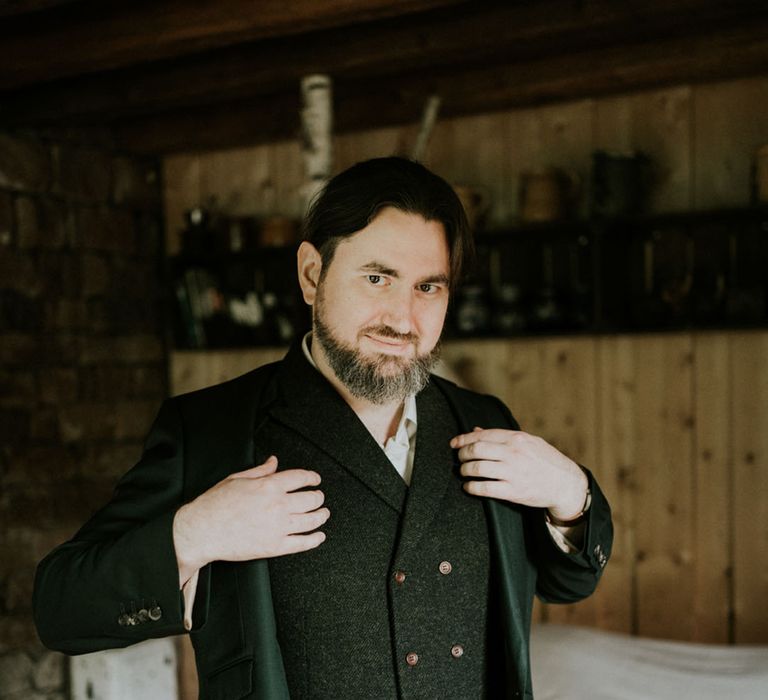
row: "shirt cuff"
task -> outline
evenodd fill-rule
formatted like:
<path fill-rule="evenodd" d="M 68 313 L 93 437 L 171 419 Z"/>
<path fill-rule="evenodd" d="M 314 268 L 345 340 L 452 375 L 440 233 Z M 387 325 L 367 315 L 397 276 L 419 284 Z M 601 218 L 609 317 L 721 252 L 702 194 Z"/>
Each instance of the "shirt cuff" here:
<path fill-rule="evenodd" d="M 556 546 L 563 552 L 567 554 L 573 554 L 581 551 L 582 546 L 575 543 L 583 541 L 584 531 L 586 523 L 582 522 L 577 525 L 567 528 L 562 528 L 547 522 L 546 525 L 549 531 L 551 537 Z M 567 529 L 570 534 L 567 538 L 563 531 Z"/>
<path fill-rule="evenodd" d="M 196 570 L 193 574 L 182 587 L 182 593 L 184 604 L 184 617 L 183 619 L 185 630 L 190 631 L 193 625 L 192 620 L 192 614 L 195 598 L 199 577 L 199 570 Z"/>

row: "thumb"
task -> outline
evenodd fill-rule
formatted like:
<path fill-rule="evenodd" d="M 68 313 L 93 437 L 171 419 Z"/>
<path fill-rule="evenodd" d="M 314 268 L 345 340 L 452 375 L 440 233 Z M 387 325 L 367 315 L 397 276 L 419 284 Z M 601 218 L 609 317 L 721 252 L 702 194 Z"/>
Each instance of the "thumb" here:
<path fill-rule="evenodd" d="M 229 478 L 248 478 L 255 479 L 270 475 L 277 470 L 278 460 L 276 456 L 272 455 L 265 460 L 265 462 L 260 465 L 238 472 L 231 474 Z"/>

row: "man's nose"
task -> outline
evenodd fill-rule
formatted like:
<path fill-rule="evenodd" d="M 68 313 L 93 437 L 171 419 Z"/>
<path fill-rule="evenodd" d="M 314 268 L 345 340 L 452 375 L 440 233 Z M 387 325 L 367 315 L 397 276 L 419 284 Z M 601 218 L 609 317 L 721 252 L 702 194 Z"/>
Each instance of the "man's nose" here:
<path fill-rule="evenodd" d="M 413 331 L 414 327 L 413 317 L 414 307 L 414 299 L 409 289 L 392 293 L 387 300 L 381 320 L 384 324 L 389 326 L 394 330 L 400 333 L 409 333 Z"/>

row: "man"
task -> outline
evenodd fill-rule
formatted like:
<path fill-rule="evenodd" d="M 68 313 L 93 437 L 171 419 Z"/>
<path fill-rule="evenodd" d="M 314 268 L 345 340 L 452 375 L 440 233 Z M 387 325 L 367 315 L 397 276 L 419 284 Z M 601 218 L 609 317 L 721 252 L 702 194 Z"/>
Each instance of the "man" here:
<path fill-rule="evenodd" d="M 48 646 L 73 654 L 189 631 L 195 647 L 202 698 L 346 698 L 531 697 L 528 645 L 533 595 L 557 602 L 577 601 L 593 591 L 610 552 L 612 533 L 609 508 L 591 474 L 542 440 L 522 432 L 498 399 L 471 393 L 432 375 L 450 294 L 473 247 L 464 213 L 450 186 L 420 165 L 397 157 L 362 162 L 332 179 L 311 209 L 297 257 L 300 288 L 313 313 L 312 332 L 282 360 L 220 385 L 165 402 L 138 465 L 122 479 L 111 502 L 41 563 L 36 579 L 35 610 L 40 636 Z"/>

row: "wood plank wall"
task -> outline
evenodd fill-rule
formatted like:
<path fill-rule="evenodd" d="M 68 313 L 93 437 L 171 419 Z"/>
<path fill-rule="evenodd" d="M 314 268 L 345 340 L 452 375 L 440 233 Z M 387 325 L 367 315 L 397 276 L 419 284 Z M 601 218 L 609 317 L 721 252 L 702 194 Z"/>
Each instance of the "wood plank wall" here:
<path fill-rule="evenodd" d="M 768 642 L 768 537 L 768 333 L 746 332 L 563 338 L 455 343 L 445 349 L 449 363 L 468 385 L 502 395 L 527 429 L 540 434 L 595 469 L 614 506 L 617 530 L 614 556 L 597 596 L 576 606 L 540 606 L 538 614 L 544 618 L 657 637 L 714 642 Z M 567 169 L 586 187 L 593 149 L 644 150 L 657 164 L 652 209 L 659 212 L 743 205 L 749 203 L 751 163 L 755 148 L 768 140 L 768 76 L 706 85 L 686 86 L 438 122 L 425 162 L 452 182 L 482 187 L 490 194 L 489 224 L 496 227 L 513 223 L 518 213 L 519 174 L 551 165 Z M 174 156 L 165 162 L 166 208 L 169 252 L 176 252 L 184 210 L 214 197 L 225 210 L 244 215 L 286 214 L 298 217 L 301 162 L 297 141 L 223 152 Z M 262 361 L 260 351 L 242 354 L 174 353 L 172 362 L 174 392 L 237 374 Z M 338 170 L 367 157 L 407 152 L 414 137 L 414 128 L 389 128 L 338 137 L 334 154 Z"/>
<path fill-rule="evenodd" d="M 524 430 L 540 435 L 594 471 L 613 506 L 616 533 L 614 555 L 596 595 L 581 603 L 567 606 L 538 606 L 538 619 L 584 625 L 645 636 L 707 642 L 768 642 L 768 541 L 763 524 L 768 511 L 768 332 L 685 333 L 448 342 L 442 355 L 450 375 L 466 386 L 499 396 L 512 409 Z M 241 352 L 176 352 L 171 357 L 172 392 L 179 393 L 222 381 L 282 356 L 284 349 L 266 348 Z"/>
<path fill-rule="evenodd" d="M 768 76 L 705 85 L 681 86 L 660 90 L 438 121 L 424 161 L 454 184 L 467 184 L 483 188 L 489 195 L 488 225 L 497 228 L 514 222 L 518 214 L 518 191 L 521 173 L 548 167 L 560 167 L 573 174 L 581 186 L 581 214 L 586 214 L 591 153 L 597 149 L 622 151 L 639 150 L 647 153 L 656 164 L 651 209 L 658 212 L 745 205 L 750 201 L 752 158 L 757 145 L 768 143 Z M 225 211 L 243 215 L 301 215 L 298 189 L 303 175 L 298 140 L 227 151 L 172 156 L 165 160 L 165 192 L 169 253 L 177 252 L 184 211 L 214 198 Z M 369 157 L 408 152 L 416 135 L 414 127 L 396 127 L 342 135 L 335 140 L 335 165 L 338 170 Z"/>

